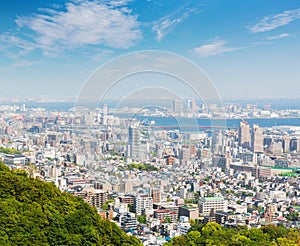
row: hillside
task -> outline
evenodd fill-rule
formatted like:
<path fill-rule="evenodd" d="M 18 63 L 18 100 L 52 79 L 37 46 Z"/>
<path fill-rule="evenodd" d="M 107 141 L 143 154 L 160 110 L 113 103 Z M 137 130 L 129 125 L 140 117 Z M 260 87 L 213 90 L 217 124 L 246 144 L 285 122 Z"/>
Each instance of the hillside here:
<path fill-rule="evenodd" d="M 29 178 L 25 172 L 19 171 L 11 171 L 4 164 L 0 163 L 0 245 L 99 245 L 141 245 L 140 240 L 134 237 L 126 235 L 118 226 L 111 222 L 106 220 L 102 220 L 95 209 L 80 199 L 69 194 L 60 192 L 53 184 L 44 182 L 40 180 Z"/>

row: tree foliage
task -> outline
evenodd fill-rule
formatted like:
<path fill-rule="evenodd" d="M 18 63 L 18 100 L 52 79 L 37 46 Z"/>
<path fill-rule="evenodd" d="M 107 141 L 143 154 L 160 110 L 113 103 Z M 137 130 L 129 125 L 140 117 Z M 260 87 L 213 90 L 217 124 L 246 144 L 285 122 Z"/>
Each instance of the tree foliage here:
<path fill-rule="evenodd" d="M 169 246 L 174 246 L 187 245 L 191 246 L 198 245 L 213 245 L 226 246 L 224 245 L 233 246 L 263 246 L 267 245 L 280 246 L 293 246 L 300 245 L 300 231 L 296 229 L 288 229 L 281 226 L 268 225 L 260 228 L 253 228 L 249 230 L 245 227 L 231 228 L 225 228 L 214 222 L 210 222 L 205 225 L 194 223 L 193 224 L 190 230 L 186 235 L 172 238 L 172 240 L 164 245 Z"/>
<path fill-rule="evenodd" d="M 9 154 L 21 154 L 21 151 L 19 151 L 15 149 L 11 148 L 7 148 L 0 146 L 0 153 Z"/>
<path fill-rule="evenodd" d="M 133 163 L 129 165 L 128 164 L 127 169 L 131 171 L 137 169 L 140 171 L 156 171 L 160 170 L 156 167 L 152 165 L 148 164 L 137 163 Z"/>
<path fill-rule="evenodd" d="M 128 236 L 115 224 L 107 220 L 101 219 L 96 210 L 80 198 L 59 191 L 53 184 L 28 177 L 21 172 L 10 171 L 4 164 L 0 163 L 0 245 L 102 245 L 141 245 L 140 241 L 137 237 Z"/>
<path fill-rule="evenodd" d="M 139 215 L 137 218 L 138 222 L 144 224 L 148 223 L 147 222 L 147 220 L 146 215 Z"/>

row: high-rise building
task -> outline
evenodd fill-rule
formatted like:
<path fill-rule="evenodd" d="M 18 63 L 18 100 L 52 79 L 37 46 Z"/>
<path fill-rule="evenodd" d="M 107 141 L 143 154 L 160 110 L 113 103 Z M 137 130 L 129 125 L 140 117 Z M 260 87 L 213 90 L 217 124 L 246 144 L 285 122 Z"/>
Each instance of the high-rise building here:
<path fill-rule="evenodd" d="M 222 153 L 225 145 L 225 140 L 223 136 L 222 131 L 214 131 L 212 137 L 212 151 L 220 153 Z"/>
<path fill-rule="evenodd" d="M 98 189 L 90 188 L 89 189 L 85 189 L 81 191 L 75 193 L 75 196 L 79 196 L 80 197 L 92 206 L 93 206 L 97 208 L 101 208 L 104 203 L 108 200 L 108 194 L 106 191 Z"/>
<path fill-rule="evenodd" d="M 183 102 L 179 100 L 174 100 L 173 103 L 173 111 L 175 112 L 179 112 L 183 111 Z"/>
<path fill-rule="evenodd" d="M 275 220 L 276 220 L 277 216 L 278 216 L 277 213 L 278 212 L 277 209 L 277 205 L 275 204 L 267 204 L 266 207 L 265 214 L 264 212 L 264 217 L 266 222 L 270 223 Z"/>
<path fill-rule="evenodd" d="M 130 158 L 136 159 L 140 159 L 141 155 L 140 147 L 141 143 L 141 139 L 140 128 L 139 129 L 138 125 L 130 125 L 128 132 L 128 149 L 127 153 Z"/>
<path fill-rule="evenodd" d="M 149 197 L 148 194 L 144 194 L 146 195 L 140 195 L 135 198 L 134 207 L 135 211 L 137 215 L 146 214 L 144 215 L 149 215 L 153 213 L 153 202 L 152 197 Z"/>
<path fill-rule="evenodd" d="M 173 212 L 168 210 L 157 209 L 159 210 L 155 210 L 154 213 L 153 217 L 160 220 L 161 221 L 166 221 L 167 219 L 170 220 L 171 223 L 173 223 L 177 221 L 178 217 L 176 213 L 177 212 Z"/>
<path fill-rule="evenodd" d="M 269 147 L 269 151 L 273 154 L 275 155 L 279 155 L 283 153 L 283 148 L 282 148 L 283 146 L 282 141 L 276 140 L 274 140 Z"/>
<path fill-rule="evenodd" d="M 133 183 L 129 181 L 122 181 L 119 185 L 119 192 L 121 193 L 125 193 L 132 192 L 133 188 Z"/>
<path fill-rule="evenodd" d="M 300 150 L 300 138 L 293 137 L 292 139 L 291 137 L 290 144 L 290 151 L 292 151 L 299 152 Z"/>
<path fill-rule="evenodd" d="M 199 213 L 204 215 L 209 216 L 212 210 L 217 211 L 222 211 L 227 212 L 227 201 L 222 197 L 204 197 L 199 200 L 198 205 L 199 209 Z"/>
<path fill-rule="evenodd" d="M 283 151 L 285 152 L 289 152 L 290 148 L 290 140 L 291 140 L 289 136 L 284 136 L 283 139 Z"/>
<path fill-rule="evenodd" d="M 239 145 L 243 147 L 244 148 L 249 148 L 251 143 L 250 127 L 248 122 L 247 122 L 243 120 L 243 121 L 240 122 L 239 135 Z"/>
<path fill-rule="evenodd" d="M 20 110 L 22 111 L 20 112 L 26 112 L 26 105 L 24 104 L 22 104 L 22 106 Z"/>
<path fill-rule="evenodd" d="M 191 150 L 189 146 L 185 145 L 180 149 L 179 160 L 180 158 L 180 163 L 183 164 L 184 164 L 191 159 Z"/>
<path fill-rule="evenodd" d="M 121 226 L 122 229 L 126 229 L 126 230 L 130 229 L 133 230 L 137 230 L 137 218 L 133 217 L 132 217 L 130 213 L 124 213 L 119 216 L 119 222 Z"/>
<path fill-rule="evenodd" d="M 160 203 L 161 201 L 161 193 L 160 189 L 156 188 L 150 188 L 150 196 L 152 197 L 153 203 Z"/>
<path fill-rule="evenodd" d="M 101 208 L 102 205 L 107 201 L 108 197 L 108 193 L 106 191 L 100 190 L 95 190 L 95 191 L 91 196 L 91 205 L 97 207 L 97 208 Z"/>
<path fill-rule="evenodd" d="M 107 104 L 104 104 L 103 107 L 102 122 L 103 125 L 107 125 L 108 124 L 107 117 L 108 113 L 108 109 Z"/>
<path fill-rule="evenodd" d="M 188 109 L 193 112 L 195 112 L 197 109 L 197 105 L 195 101 L 196 100 L 191 100 L 190 98 L 187 102 Z"/>
<path fill-rule="evenodd" d="M 253 152 L 258 153 L 263 153 L 263 144 L 264 138 L 263 133 L 263 129 L 258 126 L 259 125 L 253 124 L 252 134 L 251 143 L 251 147 Z"/>

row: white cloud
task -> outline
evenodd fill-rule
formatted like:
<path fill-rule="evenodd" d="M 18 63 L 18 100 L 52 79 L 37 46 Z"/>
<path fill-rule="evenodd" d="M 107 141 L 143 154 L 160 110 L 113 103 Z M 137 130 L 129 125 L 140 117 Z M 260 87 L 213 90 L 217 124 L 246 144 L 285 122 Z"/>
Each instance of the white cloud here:
<path fill-rule="evenodd" d="M 286 33 L 283 33 L 275 36 L 267 37 L 267 40 L 274 40 L 283 38 L 287 37 L 291 36 L 290 35 Z"/>
<path fill-rule="evenodd" d="M 215 40 L 211 42 L 211 43 L 203 45 L 194 49 L 195 54 L 201 57 L 205 57 L 223 54 L 224 53 L 231 52 L 239 49 L 241 48 L 232 47 L 228 47 L 226 46 L 228 42 L 224 40 Z"/>
<path fill-rule="evenodd" d="M 158 20 L 153 22 L 152 31 L 156 32 L 156 39 L 157 41 L 161 41 L 167 34 L 174 30 L 175 27 L 180 23 L 187 19 L 188 19 L 189 15 L 198 11 L 197 8 L 181 8 L 176 11 L 168 15 L 163 17 Z"/>
<path fill-rule="evenodd" d="M 19 41 L 12 43 L 22 49 L 41 49 L 45 55 L 52 55 L 63 51 L 91 45 L 94 46 L 100 45 L 110 48 L 128 48 L 133 46 L 137 41 L 141 40 L 142 35 L 136 15 L 133 15 L 127 5 L 129 1 L 124 0 L 118 1 L 84 1 L 79 0 L 71 2 L 66 2 L 64 10 L 60 9 L 46 9 L 41 13 L 30 16 L 17 17 L 16 22 L 21 34 L 25 34 L 32 39 L 28 39 L 22 40 L 14 35 L 6 39 L 16 39 Z M 27 44 L 25 48 L 21 43 Z"/>
<path fill-rule="evenodd" d="M 251 32 L 256 33 L 269 31 L 288 24 L 295 20 L 300 19 L 300 7 L 299 9 L 289 10 L 287 10 L 281 13 L 267 16 L 263 18 L 256 24 L 252 26 L 248 27 Z"/>
<path fill-rule="evenodd" d="M 153 26 L 152 30 L 156 32 L 156 37 L 157 41 L 161 41 L 164 37 L 166 35 L 174 29 L 177 24 L 183 21 L 183 19 L 181 18 L 173 19 L 165 19 L 163 18 L 158 21 L 155 22 Z"/>

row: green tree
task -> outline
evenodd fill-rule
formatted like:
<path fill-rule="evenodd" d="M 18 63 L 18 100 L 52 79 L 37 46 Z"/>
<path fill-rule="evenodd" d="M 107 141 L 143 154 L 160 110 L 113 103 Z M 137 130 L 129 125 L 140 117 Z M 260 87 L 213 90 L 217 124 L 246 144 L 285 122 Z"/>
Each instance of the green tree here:
<path fill-rule="evenodd" d="M 164 221 L 166 223 L 171 223 L 171 218 L 168 216 L 167 216 Z"/>
<path fill-rule="evenodd" d="M 214 222 L 210 222 L 206 224 L 202 229 L 202 235 L 204 235 L 209 236 L 214 234 L 215 232 L 223 230 L 222 229 L 222 228 L 218 223 Z"/>
<path fill-rule="evenodd" d="M 108 210 L 109 207 L 107 203 L 105 203 L 100 207 L 104 210 Z"/>
<path fill-rule="evenodd" d="M 201 241 L 201 233 L 198 231 L 190 231 L 186 236 L 187 240 L 190 242 L 192 242 L 196 244 L 196 245 L 200 243 Z"/>
<path fill-rule="evenodd" d="M 21 154 L 21 151 L 15 150 L 17 149 L 10 148 L 0 147 L 0 153 L 11 154 Z"/>
<path fill-rule="evenodd" d="M 170 245 L 182 246 L 186 246 L 188 241 L 185 236 L 180 236 L 172 238 L 171 243 L 170 241 Z"/>
<path fill-rule="evenodd" d="M 209 245 L 213 246 L 217 245 L 222 246 L 228 245 L 229 246 L 264 246 L 268 245 L 275 246 L 293 246 L 300 245 L 300 234 L 298 229 L 287 229 L 282 226 L 277 227 L 273 225 L 265 226 L 261 228 L 253 228 L 249 230 L 244 226 L 240 226 L 236 228 L 225 228 L 214 222 L 212 223 L 208 223 L 204 225 L 193 223 L 192 227 L 189 232 L 189 233 L 184 236 L 178 237 L 173 238 L 170 243 L 166 244 L 167 246 L 174 245 L 188 245 L 186 246 L 204 245 L 208 246 Z"/>
<path fill-rule="evenodd" d="M 141 224 L 146 224 L 147 222 L 147 220 L 146 215 L 139 215 L 137 218 L 138 222 L 143 223 Z"/>

